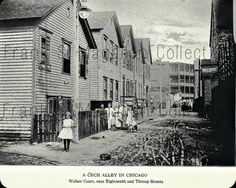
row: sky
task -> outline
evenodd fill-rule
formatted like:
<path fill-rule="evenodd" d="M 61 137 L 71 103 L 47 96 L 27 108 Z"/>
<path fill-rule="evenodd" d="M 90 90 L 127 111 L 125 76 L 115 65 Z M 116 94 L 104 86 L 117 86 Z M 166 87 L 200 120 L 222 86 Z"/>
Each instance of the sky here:
<path fill-rule="evenodd" d="M 180 62 L 193 63 L 194 60 L 200 58 L 202 59 L 210 57 L 209 46 L 210 24 L 211 4 L 211 0 L 87 0 L 87 6 L 94 11 L 116 10 L 120 25 L 132 25 L 133 27 L 135 38 L 150 38 L 152 47 L 151 46 L 153 59 L 161 59 L 164 61 L 176 61 Z"/>

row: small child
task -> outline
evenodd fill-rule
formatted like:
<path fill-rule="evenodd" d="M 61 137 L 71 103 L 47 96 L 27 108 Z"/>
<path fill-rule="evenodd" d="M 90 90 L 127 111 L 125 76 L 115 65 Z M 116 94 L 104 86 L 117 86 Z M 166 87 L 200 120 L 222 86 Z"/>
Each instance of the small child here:
<path fill-rule="evenodd" d="M 63 120 L 63 127 L 62 125 L 63 129 L 60 132 L 58 136 L 60 138 L 64 140 L 64 149 L 67 153 L 69 151 L 70 143 L 71 139 L 73 139 L 73 135 L 72 128 L 76 126 L 74 126 L 74 122 L 71 118 L 71 114 L 72 113 L 68 112 L 66 114 L 66 118 L 67 119 Z"/>

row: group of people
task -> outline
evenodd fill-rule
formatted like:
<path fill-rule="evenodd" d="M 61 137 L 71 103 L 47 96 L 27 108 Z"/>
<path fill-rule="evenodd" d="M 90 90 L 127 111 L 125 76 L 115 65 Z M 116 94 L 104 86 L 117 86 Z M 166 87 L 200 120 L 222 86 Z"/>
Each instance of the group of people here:
<path fill-rule="evenodd" d="M 125 105 L 121 105 L 119 102 L 118 105 L 113 108 L 111 104 L 112 103 L 108 103 L 108 107 L 106 108 L 105 109 L 103 103 L 101 106 L 101 112 L 102 110 L 105 115 L 108 127 L 108 130 L 122 129 L 121 128 L 127 129 L 131 131 L 133 130 L 137 130 L 137 124 L 135 120 L 134 115 L 132 108 L 132 107 Z"/>
<path fill-rule="evenodd" d="M 137 124 L 135 120 L 134 115 L 132 108 L 132 107 L 125 105 L 121 105 L 119 102 L 118 106 L 117 106 L 113 108 L 111 104 L 112 103 L 109 103 L 107 108 L 106 109 L 102 103 L 101 108 L 101 113 L 104 117 L 104 121 L 108 126 L 108 130 L 113 130 L 122 128 L 127 129 L 131 132 L 133 131 L 137 131 Z M 75 124 L 73 120 L 72 121 L 71 113 L 67 111 L 66 115 L 66 119 L 62 121 L 64 122 L 62 124 L 62 129 L 59 134 L 58 137 L 63 140 L 64 144 L 64 151 L 68 152 L 70 147 L 70 143 L 73 138 L 73 130 L 72 130 L 75 126 Z"/>

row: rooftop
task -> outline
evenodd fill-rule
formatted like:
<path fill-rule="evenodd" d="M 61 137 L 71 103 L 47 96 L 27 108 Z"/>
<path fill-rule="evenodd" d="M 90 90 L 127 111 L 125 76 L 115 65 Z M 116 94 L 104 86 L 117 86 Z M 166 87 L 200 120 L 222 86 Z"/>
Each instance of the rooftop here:
<path fill-rule="evenodd" d="M 1 4 L 0 5 L 0 20 L 20 19 L 27 18 L 40 18 L 44 16 L 49 12 L 67 0 L 3 0 Z"/>
<path fill-rule="evenodd" d="M 88 18 L 88 21 L 91 29 L 103 29 L 111 18 L 115 15 L 116 15 L 116 12 L 114 11 L 105 11 L 103 12 L 91 12 Z"/>

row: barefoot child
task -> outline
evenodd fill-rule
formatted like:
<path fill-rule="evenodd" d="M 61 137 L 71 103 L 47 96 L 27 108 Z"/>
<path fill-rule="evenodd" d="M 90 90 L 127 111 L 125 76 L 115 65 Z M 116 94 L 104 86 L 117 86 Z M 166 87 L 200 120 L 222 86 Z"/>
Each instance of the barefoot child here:
<path fill-rule="evenodd" d="M 59 134 L 58 137 L 62 139 L 63 139 L 64 143 L 64 149 L 67 153 L 69 151 L 70 143 L 71 139 L 73 139 L 73 134 L 72 129 L 74 126 L 74 122 L 71 118 L 71 114 L 72 113 L 68 112 L 66 114 L 66 118 L 67 119 L 63 120 L 63 126 L 62 126 L 63 128 Z"/>

